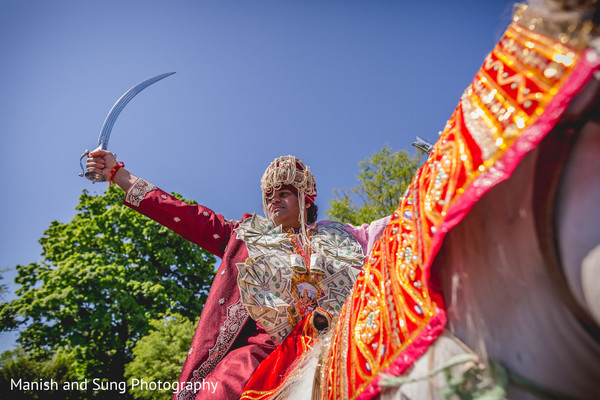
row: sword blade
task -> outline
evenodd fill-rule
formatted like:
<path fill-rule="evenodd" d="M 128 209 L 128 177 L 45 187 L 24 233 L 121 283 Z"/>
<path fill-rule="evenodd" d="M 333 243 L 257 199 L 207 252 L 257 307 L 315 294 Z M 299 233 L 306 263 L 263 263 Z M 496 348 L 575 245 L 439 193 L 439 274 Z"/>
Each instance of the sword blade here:
<path fill-rule="evenodd" d="M 113 126 L 117 118 L 123 109 L 136 95 L 149 86 L 175 73 L 176 72 L 170 72 L 157 75 L 137 84 L 131 88 L 124 94 L 119 99 L 113 106 L 109 112 L 103 124 L 98 141 L 98 147 L 107 150 L 108 143 Z"/>

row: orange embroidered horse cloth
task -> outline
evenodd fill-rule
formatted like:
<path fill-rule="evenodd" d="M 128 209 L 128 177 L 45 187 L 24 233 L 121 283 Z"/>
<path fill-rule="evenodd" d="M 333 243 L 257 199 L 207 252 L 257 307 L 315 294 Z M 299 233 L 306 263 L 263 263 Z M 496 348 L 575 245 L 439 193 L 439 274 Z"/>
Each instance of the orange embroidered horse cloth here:
<path fill-rule="evenodd" d="M 371 399 L 379 393 L 378 374 L 401 375 L 417 360 L 445 329 L 446 317 L 442 295 L 430 268 L 446 234 L 463 219 L 475 203 L 490 189 L 510 176 L 527 152 L 535 148 L 554 127 L 571 100 L 587 82 L 600 64 L 598 53 L 581 45 L 573 46 L 566 36 L 551 37 L 535 19 L 527 20 L 526 15 L 518 12 L 500 41 L 488 56 L 464 94 L 433 148 L 427 161 L 415 176 L 386 229 L 368 256 L 350 297 L 342 308 L 321 373 L 321 395 L 323 399 Z"/>
<path fill-rule="evenodd" d="M 292 331 L 280 345 L 261 363 L 244 389 L 241 400 L 266 400 L 271 398 L 280 390 L 290 377 L 297 366 L 302 363 L 313 347 L 318 336 L 319 332 L 315 329 L 312 320 L 313 312 L 304 318 Z"/>
<path fill-rule="evenodd" d="M 464 94 L 433 148 L 427 161 L 417 173 L 385 230 L 369 254 L 351 294 L 341 311 L 320 370 L 321 399 L 371 399 L 379 393 L 379 373 L 397 376 L 405 372 L 443 332 L 446 322 L 445 308 L 439 285 L 429 269 L 447 233 L 462 220 L 477 201 L 494 186 L 509 178 L 526 153 L 535 148 L 556 124 L 572 99 L 600 67 L 600 55 L 574 38 L 549 35 L 540 19 L 527 19 L 527 12 L 518 11 L 503 37 L 486 59 Z M 271 399 L 294 375 L 296 366 L 302 363 L 317 339 L 317 334 L 307 317 L 293 330 L 279 347 L 259 367 L 246 387 L 242 399 Z"/>

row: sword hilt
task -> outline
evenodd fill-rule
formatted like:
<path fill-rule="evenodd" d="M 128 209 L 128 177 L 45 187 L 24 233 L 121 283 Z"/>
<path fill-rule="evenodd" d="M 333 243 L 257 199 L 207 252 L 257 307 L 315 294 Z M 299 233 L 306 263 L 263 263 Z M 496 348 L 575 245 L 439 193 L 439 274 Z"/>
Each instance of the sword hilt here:
<path fill-rule="evenodd" d="M 93 182 L 91 183 L 99 182 L 103 182 L 107 180 L 107 177 L 102 174 L 103 173 L 92 171 L 86 171 L 83 164 L 83 159 L 88 157 L 91 151 L 87 150 L 81 155 L 80 160 L 80 165 L 82 172 L 78 174 L 80 177 L 84 177 Z"/>

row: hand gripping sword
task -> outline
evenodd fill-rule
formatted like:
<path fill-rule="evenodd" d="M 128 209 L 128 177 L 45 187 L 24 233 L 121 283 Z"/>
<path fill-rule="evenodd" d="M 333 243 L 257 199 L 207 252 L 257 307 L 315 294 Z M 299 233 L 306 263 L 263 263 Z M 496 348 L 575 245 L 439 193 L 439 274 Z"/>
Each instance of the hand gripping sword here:
<path fill-rule="evenodd" d="M 108 143 L 113 126 L 120 113 L 133 97 L 149 86 L 175 73 L 176 72 L 170 72 L 157 75 L 137 84 L 120 97 L 118 101 L 113 105 L 104 122 L 98 139 L 97 149 L 107 150 Z M 89 155 L 90 151 L 86 150 L 82 155 L 80 159 L 80 166 L 83 172 L 78 175 L 82 177 L 84 176 L 93 182 L 103 182 L 107 180 L 107 177 L 98 172 L 90 171 L 86 171 L 83 164 L 83 159 Z"/>

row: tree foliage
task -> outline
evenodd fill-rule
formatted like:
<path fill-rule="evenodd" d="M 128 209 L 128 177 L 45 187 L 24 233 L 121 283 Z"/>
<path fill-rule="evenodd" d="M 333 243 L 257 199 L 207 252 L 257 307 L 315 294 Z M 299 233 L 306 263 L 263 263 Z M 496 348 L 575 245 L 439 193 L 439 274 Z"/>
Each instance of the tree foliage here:
<path fill-rule="evenodd" d="M 422 158 L 420 154 L 411 157 L 407 151 L 392 152 L 391 148 L 387 145 L 371 157 L 359 163 L 360 172 L 358 176 L 359 184 L 347 191 L 339 190 L 334 190 L 335 198 L 330 201 L 330 206 L 327 214 L 329 218 L 342 222 L 357 225 L 370 222 L 393 213 L 398 206 L 400 200 L 422 162 Z"/>
<path fill-rule="evenodd" d="M 18 341 L 28 353 L 42 356 L 53 353 L 58 349 L 70 349 L 76 374 L 83 379 L 98 377 L 116 381 L 123 380 L 124 366 L 131 360 L 134 343 L 150 331 L 150 321 L 168 312 L 174 312 L 191 319 L 199 316 L 214 275 L 214 257 L 210 254 L 122 204 L 123 193 L 118 187 L 109 187 L 103 195 L 91 195 L 84 190 L 77 204 L 75 217 L 68 223 L 53 221 L 40 240 L 42 247 L 42 261 L 26 265 L 18 265 L 15 281 L 20 287 L 16 290 L 17 298 L 0 306 L 0 326 L 2 330 L 22 329 Z"/>
<path fill-rule="evenodd" d="M 0 299 L 3 299 L 5 294 L 7 290 L 7 286 L 4 284 L 0 284 Z M 7 270 L 5 269 L 1 270 L 0 271 L 0 280 L 1 282 L 4 278 L 2 274 L 1 273 L 5 272 Z"/>
<path fill-rule="evenodd" d="M 129 382 L 130 391 L 136 399 L 153 400 L 168 399 L 172 397 L 173 390 L 147 390 L 139 384 L 135 386 L 131 383 L 132 379 L 147 382 L 166 382 L 173 383 L 177 381 L 194 333 L 196 324 L 191 320 L 180 315 L 171 315 L 159 320 L 149 321 L 154 330 L 139 340 L 133 349 L 133 361 L 126 365 L 125 375 Z"/>
<path fill-rule="evenodd" d="M 12 351 L 4 351 L 0 357 L 0 399 L 21 400 L 31 399 L 40 400 L 53 400 L 57 399 L 68 400 L 83 400 L 88 398 L 85 393 L 77 390 L 71 391 L 62 390 L 64 382 L 70 382 L 75 380 L 72 368 L 72 356 L 63 351 L 58 351 L 50 357 L 41 360 L 33 358 L 20 347 Z M 51 387 L 47 390 L 24 390 L 11 389 L 11 383 L 18 383 L 20 379 L 23 382 L 55 381 L 58 387 Z"/>

